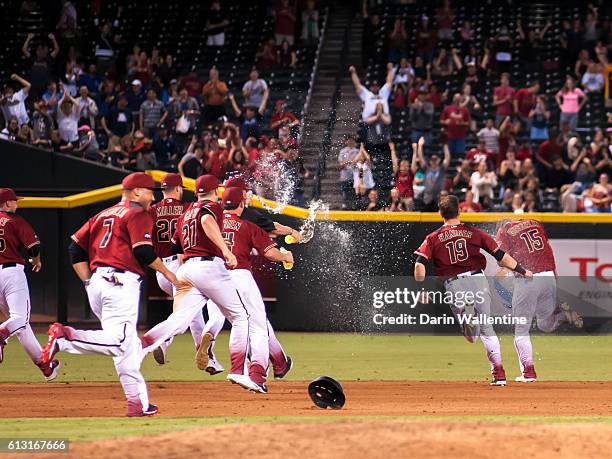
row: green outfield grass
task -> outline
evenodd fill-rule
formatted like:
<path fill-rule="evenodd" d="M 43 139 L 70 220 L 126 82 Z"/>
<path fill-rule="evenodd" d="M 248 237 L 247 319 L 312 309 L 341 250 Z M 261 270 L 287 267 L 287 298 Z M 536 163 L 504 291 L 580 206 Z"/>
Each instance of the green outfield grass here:
<path fill-rule="evenodd" d="M 489 374 L 488 365 L 481 343 L 470 344 L 459 336 L 432 337 L 428 336 L 341 334 L 328 333 L 278 333 L 279 338 L 296 363 L 287 380 L 310 380 L 322 374 L 332 375 L 340 380 L 485 380 Z M 612 361 L 612 336 L 533 336 L 535 362 L 540 380 L 568 380 L 591 381 L 612 379 L 612 374 L 605 362 Z M 143 371 L 148 381 L 206 381 L 223 380 L 226 375 L 222 374 L 215 377 L 203 376 L 193 364 L 194 345 L 190 335 L 183 335 L 176 338 L 169 352 L 169 363 L 163 367 L 156 364 L 150 355 L 144 362 Z M 102 356 L 78 356 L 60 353 L 62 366 L 59 381 L 117 381 L 111 358 Z M 13 338 L 5 349 L 5 361 L 0 366 L 0 382 L 42 382 L 40 372 L 32 365 L 17 340 Z M 514 373 L 518 366 L 511 336 L 501 337 L 506 369 Z M 228 335 L 225 331 L 217 340 L 216 352 L 224 365 L 228 364 Z M 40 342 L 44 342 L 45 336 L 39 335 Z"/>

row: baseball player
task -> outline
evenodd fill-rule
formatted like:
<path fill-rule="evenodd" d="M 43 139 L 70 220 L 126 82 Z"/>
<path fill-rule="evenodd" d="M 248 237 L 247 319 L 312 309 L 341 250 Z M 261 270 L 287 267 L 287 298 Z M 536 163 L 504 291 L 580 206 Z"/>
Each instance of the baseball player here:
<path fill-rule="evenodd" d="M 302 239 L 302 235 L 292 228 L 273 221 L 266 212 L 249 206 L 251 198 L 246 181 L 241 177 L 234 177 L 227 180 L 224 184 L 225 188 L 238 188 L 242 190 L 245 206 L 240 217 L 244 220 L 251 222 L 273 237 L 277 236 L 290 235 L 298 242 Z M 202 344 L 196 357 L 198 368 L 210 367 L 211 362 L 216 363 L 213 351 L 215 339 L 223 328 L 224 320 L 216 320 L 218 315 L 206 323 L 202 337 Z M 270 353 L 269 358 L 276 379 L 281 379 L 291 370 L 293 363 L 291 357 L 286 354 L 274 331 L 268 319 L 267 323 Z M 209 299 L 208 306 L 209 310 L 216 305 Z M 206 348 L 208 353 L 204 354 Z"/>
<path fill-rule="evenodd" d="M 31 263 L 33 272 L 41 271 L 40 243 L 38 238 L 31 226 L 22 218 L 15 214 L 18 206 L 16 193 L 11 189 L 7 188 L 0 188 L 0 310 L 9 318 L 4 322 L 0 324 L 0 363 L 2 363 L 4 347 L 11 336 L 16 336 L 33 362 L 41 371 L 46 381 L 51 381 L 57 377 L 60 364 L 58 360 L 52 360 L 44 364 L 41 359 L 42 348 L 36 338 L 29 323 L 31 307 L 28 284 L 25 272 L 25 263 L 20 252 L 22 248 L 26 250 Z"/>
<path fill-rule="evenodd" d="M 466 315 L 474 316 L 474 310 L 479 314 L 490 315 L 491 298 L 488 288 L 488 283 L 483 271 L 486 266 L 486 258 L 480 252 L 481 248 L 489 253 L 503 266 L 525 277 L 533 277 L 532 272 L 525 269 L 508 254 L 499 248 L 495 240 L 483 231 L 461 224 L 459 217 L 459 204 L 456 196 L 450 195 L 439 198 L 439 212 L 444 221 L 444 225 L 427 236 L 419 248 L 414 252 L 417 256 L 414 271 L 415 281 L 424 281 L 426 273 L 425 263 L 433 261 L 434 275 L 445 278 L 445 290 L 455 293 L 460 292 L 482 292 L 482 301 L 476 301 L 464 307 L 450 306 L 455 316 Z M 480 335 L 491 367 L 492 379 L 491 385 L 506 386 L 506 377 L 502 362 L 500 343 L 491 324 L 484 323 L 464 327 L 464 335 L 468 341 L 475 342 Z"/>
<path fill-rule="evenodd" d="M 160 202 L 152 205 L 151 210 L 154 224 L 153 239 L 153 246 L 156 254 L 170 271 L 176 273 L 180 264 L 179 255 L 173 253 L 171 239 L 175 232 L 178 219 L 189 206 L 182 201 L 183 191 L 183 182 L 180 174 L 169 173 L 164 176 L 161 183 L 163 198 Z M 202 314 L 197 314 L 189 327 L 197 350 L 200 344 L 202 332 L 205 322 Z M 162 365 L 166 363 L 166 350 L 171 343 L 171 339 L 158 347 L 153 353 L 154 358 L 158 364 Z M 167 294 L 173 297 L 175 292 L 173 286 L 161 273 L 157 271 L 156 275 L 159 286 Z M 207 371 L 212 374 L 223 372 L 223 368 L 214 358 L 207 367 Z M 223 317 L 218 309 L 213 313 Z"/>
<path fill-rule="evenodd" d="M 153 199 L 154 179 L 143 173 L 132 173 L 122 181 L 122 201 L 99 213 L 87 221 L 73 236 L 69 250 L 73 268 L 84 284 L 92 311 L 101 321 L 102 330 L 79 330 L 56 323 L 51 325 L 48 332 L 49 340 L 42 353 L 44 363 L 50 362 L 55 354 L 60 351 L 78 354 L 99 354 L 112 356 L 121 383 L 127 400 L 127 416 L 148 416 L 158 413 L 158 407 L 150 403 L 145 381 L 140 371 L 142 346 L 137 331 L 140 290 L 145 265 L 162 273 L 176 288 L 183 285 L 155 254 L 152 244 L 153 221 L 149 209 Z"/>
<path fill-rule="evenodd" d="M 535 314 L 539 330 L 549 333 L 553 332 L 562 322 L 568 322 L 578 327 L 582 327 L 582 318 L 565 303 L 557 308 L 556 281 L 556 267 L 553 251 L 548 241 L 548 237 L 542 224 L 534 220 L 522 220 L 508 221 L 502 224 L 497 232 L 496 239 L 500 249 L 510 254 L 523 266 L 533 272 L 534 279 L 530 280 L 520 276 L 515 277 L 513 284 L 512 307 L 514 316 L 526 318 L 526 324 L 515 324 L 515 333 L 514 344 L 518 356 L 521 373 L 516 379 L 517 382 L 535 382 L 537 377 L 533 361 L 533 354 L 529 331 Z"/>
<path fill-rule="evenodd" d="M 196 181 L 196 193 L 198 200 L 179 218 L 173 242 L 180 245 L 184 256 L 184 262 L 177 271 L 177 276 L 190 285 L 176 291 L 174 311 L 167 320 L 157 325 L 141 338 L 145 346 L 144 352 L 152 351 L 171 337 L 184 332 L 196 314 L 200 314 L 209 298 L 213 300 L 232 325 L 229 344 L 231 363 L 231 369 L 227 379 L 246 389 L 261 393 L 267 393 L 265 362 L 253 359 L 247 376 L 246 371 L 246 359 L 249 352 L 249 341 L 258 341 L 258 336 L 266 334 L 266 330 L 250 322 L 246 308 L 226 268 L 225 263 L 232 269 L 237 263 L 236 258 L 226 245 L 221 234 L 222 210 L 217 198 L 218 179 L 211 175 L 202 175 Z M 200 349 L 207 348 L 201 342 Z"/>
<path fill-rule="evenodd" d="M 258 287 L 251 272 L 251 264 L 250 257 L 253 249 L 271 261 L 294 263 L 291 252 L 282 253 L 266 232 L 253 223 L 242 219 L 241 215 L 245 208 L 242 188 L 225 188 L 222 199 L 224 212 L 223 216 L 222 235 L 228 247 L 237 258 L 237 266 L 230 271 L 230 275 L 247 309 L 252 324 L 256 326 L 258 330 L 265 330 L 265 334 L 255 333 L 251 341 L 250 358 L 251 362 L 265 362 L 266 373 L 268 366 L 269 344 L 269 337 L 267 331 L 269 327 L 264 302 Z M 284 366 L 283 371 L 289 371 Z M 289 360 L 289 369 L 292 364 Z"/>

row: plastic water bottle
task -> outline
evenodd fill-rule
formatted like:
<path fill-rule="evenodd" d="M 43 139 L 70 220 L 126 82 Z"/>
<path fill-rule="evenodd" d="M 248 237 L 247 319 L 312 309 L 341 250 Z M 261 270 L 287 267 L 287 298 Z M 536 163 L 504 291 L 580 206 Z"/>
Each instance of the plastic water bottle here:
<path fill-rule="evenodd" d="M 282 263 L 285 270 L 290 270 L 292 269 L 294 264 L 292 263 L 283 261 Z M 280 248 L 280 252 L 283 253 L 283 254 L 289 252 L 284 248 Z"/>

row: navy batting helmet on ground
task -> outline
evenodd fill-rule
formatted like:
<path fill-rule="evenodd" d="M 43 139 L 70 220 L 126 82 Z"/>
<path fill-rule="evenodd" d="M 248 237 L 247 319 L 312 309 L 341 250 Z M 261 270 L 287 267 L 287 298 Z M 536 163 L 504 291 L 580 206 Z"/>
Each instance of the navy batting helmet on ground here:
<path fill-rule="evenodd" d="M 309 396 L 317 407 L 324 409 L 328 408 L 337 409 L 341 409 L 345 403 L 345 396 L 341 384 L 332 378 L 325 376 L 321 376 L 310 383 L 308 387 Z"/>

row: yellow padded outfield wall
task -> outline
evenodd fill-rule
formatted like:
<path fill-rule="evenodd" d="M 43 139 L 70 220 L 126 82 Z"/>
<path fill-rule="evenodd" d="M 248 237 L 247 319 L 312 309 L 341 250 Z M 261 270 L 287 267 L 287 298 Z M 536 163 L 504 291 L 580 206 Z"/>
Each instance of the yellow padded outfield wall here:
<path fill-rule="evenodd" d="M 519 214 L 492 212 L 482 213 L 462 213 L 461 220 L 468 222 L 484 222 L 497 221 L 503 219 L 513 219 L 528 218 L 551 223 L 612 223 L 612 214 L 562 213 L 539 213 Z M 84 206 L 117 198 L 121 196 L 121 185 L 115 185 L 86 192 L 59 198 L 33 197 L 24 197 L 18 202 L 21 208 L 62 208 L 67 209 Z M 431 222 L 442 221 L 438 213 L 420 212 L 371 212 L 349 211 L 330 211 L 328 212 L 320 212 L 316 215 L 318 220 L 342 221 L 395 221 L 418 222 Z M 308 217 L 308 210 L 299 207 L 286 205 L 281 213 L 288 216 L 303 219 Z M 274 208 L 278 205 L 273 201 L 254 196 L 252 206 L 263 208 L 262 202 L 268 207 Z M 158 183 L 167 172 L 155 170 L 147 171 Z M 184 177 L 183 181 L 186 189 L 193 191 L 195 187 L 195 180 Z"/>

